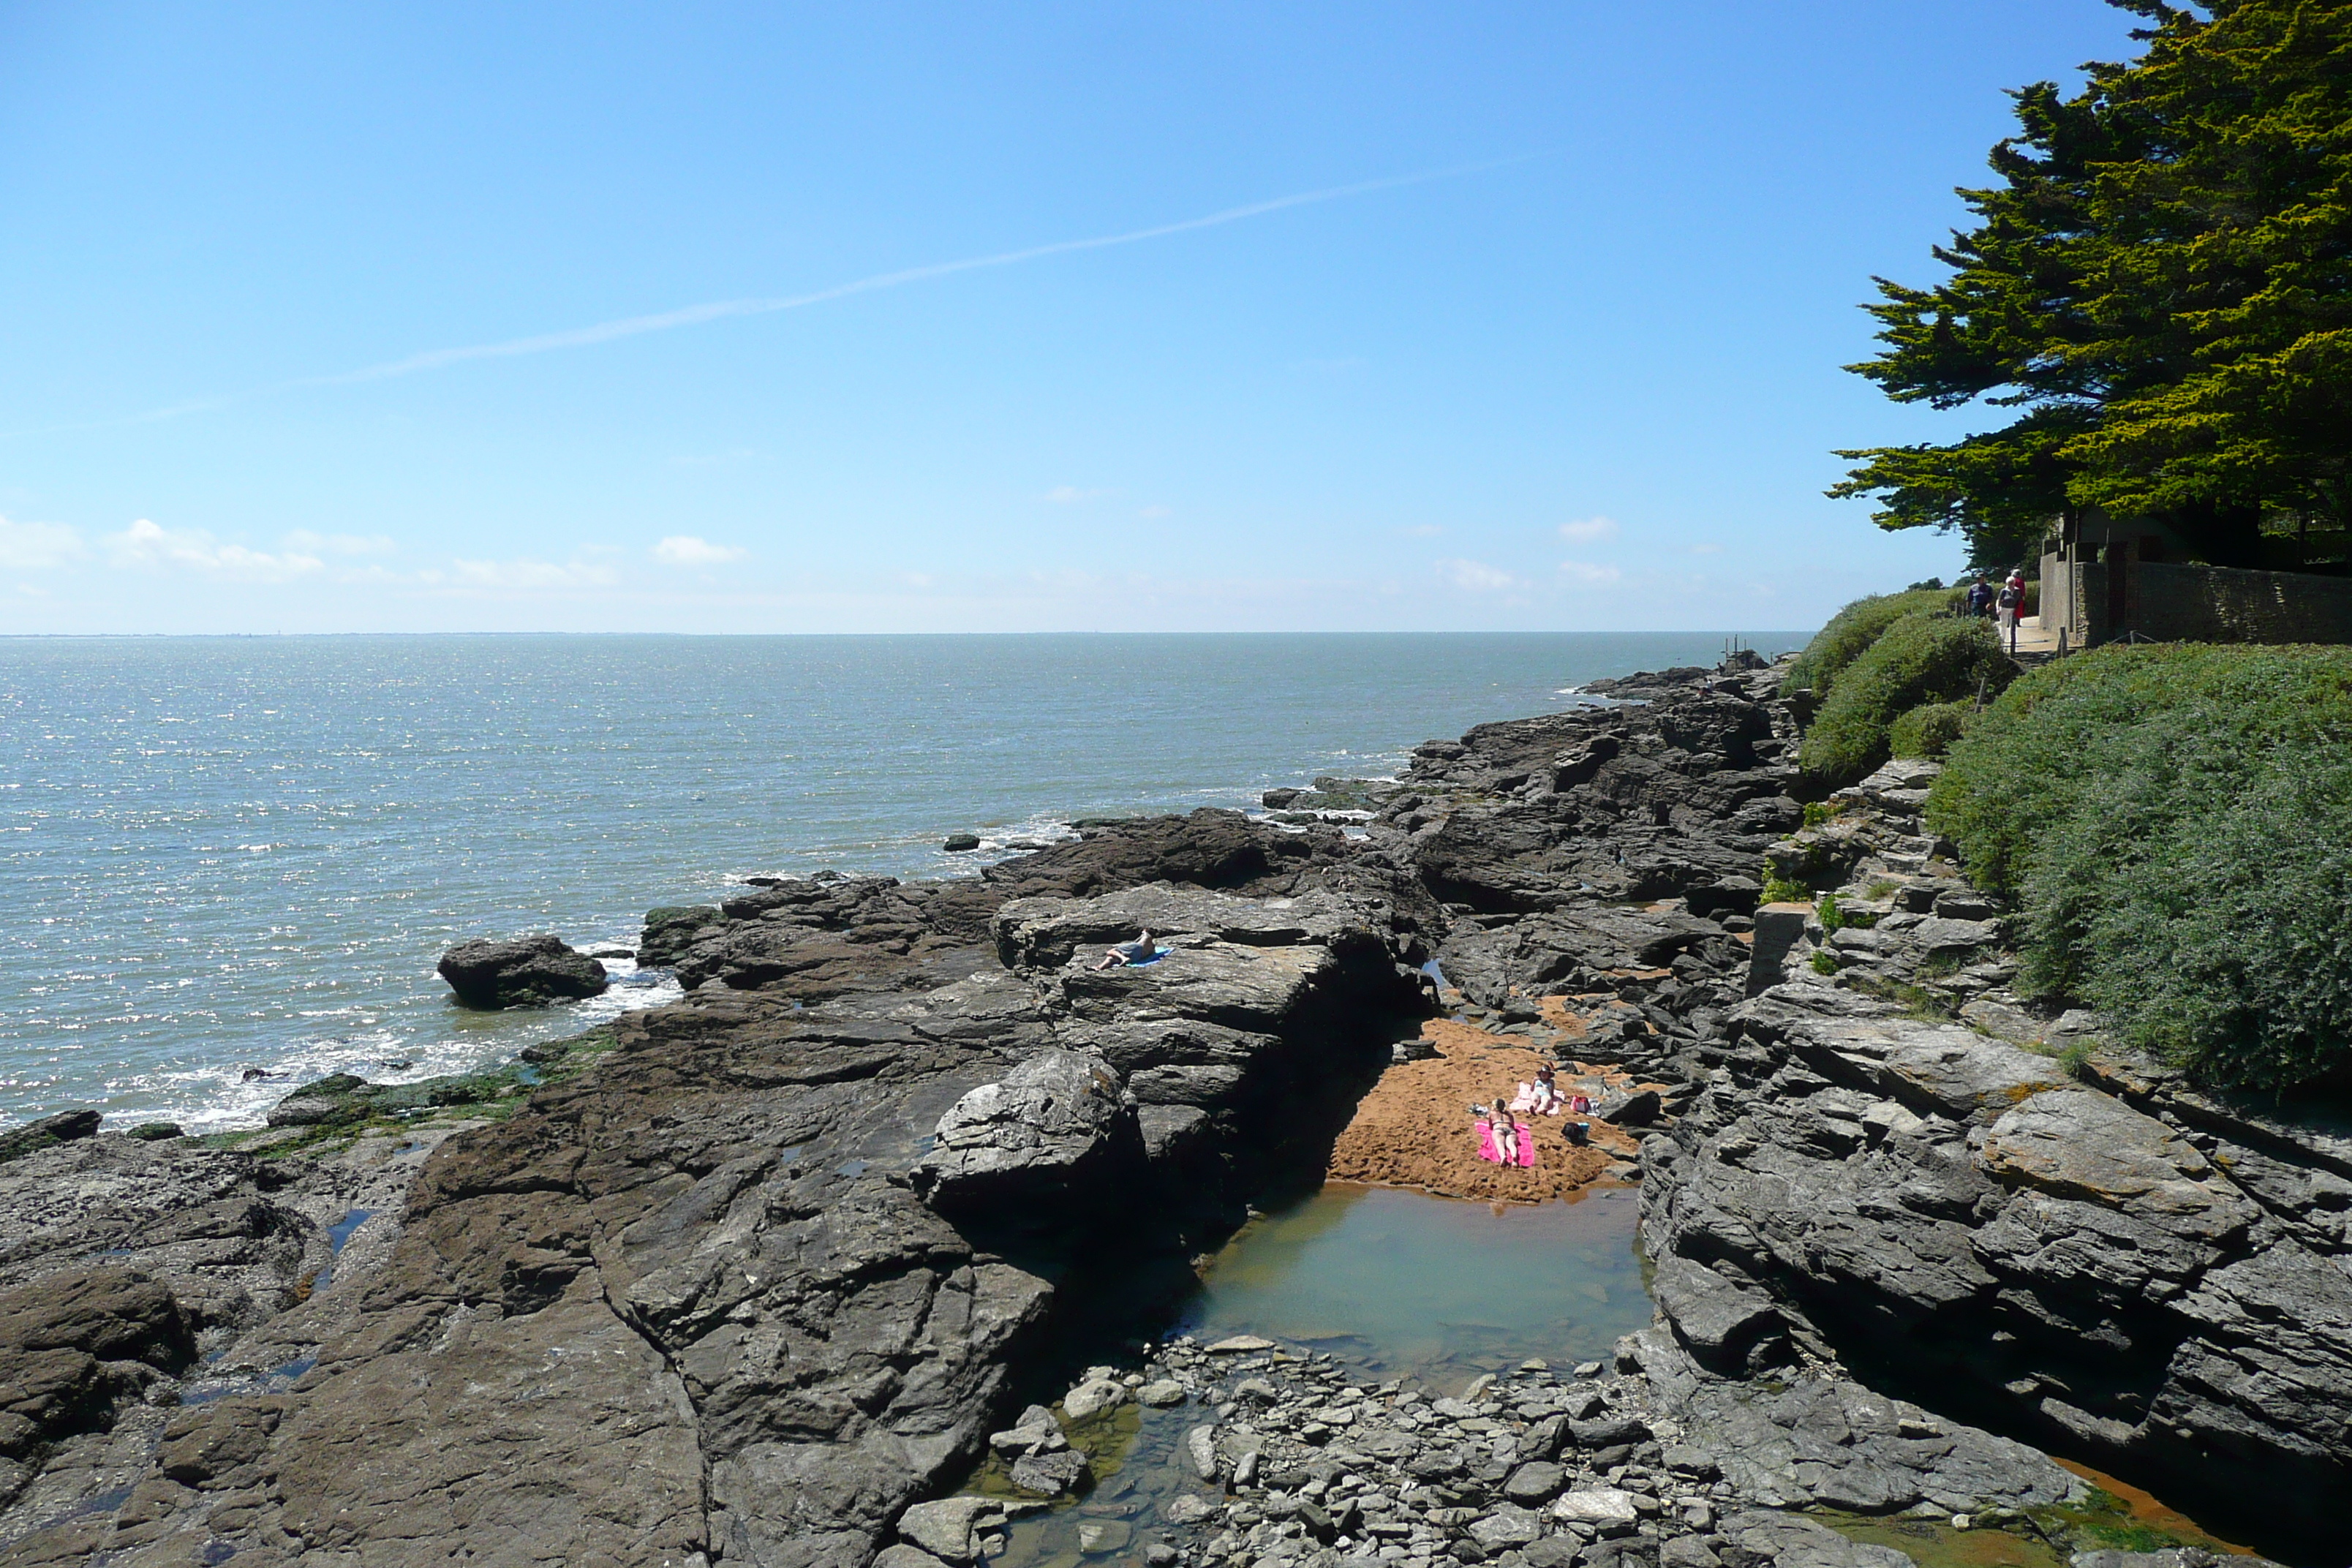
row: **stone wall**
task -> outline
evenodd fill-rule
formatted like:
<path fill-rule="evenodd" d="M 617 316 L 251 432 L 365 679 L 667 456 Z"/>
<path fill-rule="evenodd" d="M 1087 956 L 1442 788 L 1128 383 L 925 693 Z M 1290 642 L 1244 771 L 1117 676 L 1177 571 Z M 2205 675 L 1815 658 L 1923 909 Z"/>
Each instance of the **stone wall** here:
<path fill-rule="evenodd" d="M 2352 643 L 2352 580 L 2305 574 L 2137 562 L 2138 618 L 2132 629 L 2156 640 L 2253 643 Z"/>
<path fill-rule="evenodd" d="M 2131 633 L 2154 640 L 2223 643 L 2352 643 L 2352 578 L 2147 561 L 2126 545 L 2128 560 L 2071 560 L 2056 552 L 2042 557 L 2042 625 L 2064 628 L 2070 647 L 2095 646 Z M 2120 618 L 2111 584 L 2117 570 L 2125 574 Z"/>

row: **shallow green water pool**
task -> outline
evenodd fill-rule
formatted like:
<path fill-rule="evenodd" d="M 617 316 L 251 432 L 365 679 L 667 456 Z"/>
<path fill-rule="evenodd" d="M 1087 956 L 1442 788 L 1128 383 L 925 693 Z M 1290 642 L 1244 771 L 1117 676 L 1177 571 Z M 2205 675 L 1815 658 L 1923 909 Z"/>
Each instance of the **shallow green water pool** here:
<path fill-rule="evenodd" d="M 1654 1314 L 1636 1244 L 1638 1192 L 1603 1189 L 1538 1205 L 1486 1205 L 1399 1190 L 1331 1184 L 1303 1200 L 1249 1224 L 1217 1254 L 1181 1328 L 1207 1339 L 1247 1331 L 1330 1352 L 1378 1375 L 1453 1385 L 1536 1356 L 1558 1365 L 1606 1358 L 1616 1338 L 1647 1325 Z"/>
<path fill-rule="evenodd" d="M 1607 1357 L 1615 1340 L 1653 1319 L 1637 1247 L 1638 1193 L 1614 1189 L 1534 1206 L 1475 1204 L 1406 1191 L 1335 1184 L 1265 1214 L 1239 1231 L 1203 1269 L 1202 1285 L 1169 1331 L 1211 1341 L 1248 1332 L 1340 1359 L 1359 1382 L 1405 1381 L 1433 1394 L 1455 1394 L 1481 1373 L 1504 1371 L 1537 1356 L 1559 1367 Z M 1223 1499 L 1192 1474 L 1180 1449 L 1186 1429 L 1214 1415 L 1198 1400 L 1165 1409 L 1125 1405 L 1069 1434 L 1089 1454 L 1098 1483 L 1081 1500 L 1065 1499 L 1014 1521 L 987 1568 L 1065 1568 L 1132 1559 L 1135 1546 L 1163 1532 L 1163 1510 L 1180 1498 Z M 1003 1462 L 982 1466 L 967 1489 L 1012 1498 Z"/>

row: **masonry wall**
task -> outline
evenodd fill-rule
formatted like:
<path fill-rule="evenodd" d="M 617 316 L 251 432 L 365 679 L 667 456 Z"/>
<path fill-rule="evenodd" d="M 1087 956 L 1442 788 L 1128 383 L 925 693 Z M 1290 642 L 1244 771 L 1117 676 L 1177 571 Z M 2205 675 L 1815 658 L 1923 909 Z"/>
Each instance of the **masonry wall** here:
<path fill-rule="evenodd" d="M 2128 629 L 2154 640 L 2250 643 L 2352 643 L 2352 579 L 2311 574 L 2141 562 L 2130 563 L 2135 581 Z M 2095 641 L 2126 629 L 2094 626 Z"/>

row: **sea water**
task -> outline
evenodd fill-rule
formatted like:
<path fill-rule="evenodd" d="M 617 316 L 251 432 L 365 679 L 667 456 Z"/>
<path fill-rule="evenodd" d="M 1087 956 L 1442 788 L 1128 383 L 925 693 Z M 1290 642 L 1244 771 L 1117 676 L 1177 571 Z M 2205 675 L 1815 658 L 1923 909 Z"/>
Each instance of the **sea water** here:
<path fill-rule="evenodd" d="M 117 1124 L 171 1118 L 196 1131 L 254 1124 L 292 1081 L 341 1069 L 390 1083 L 477 1067 L 677 992 L 665 977 L 610 963 L 622 984 L 598 1000 L 530 1013 L 468 1014 L 453 1006 L 432 968 L 446 945 L 470 937 L 554 931 L 576 943 L 632 944 L 646 907 L 710 899 L 748 873 L 835 868 L 915 877 L 970 874 L 989 859 L 1065 835 L 1084 816 L 1249 805 L 1269 786 L 1394 772 L 1419 741 L 1565 705 L 1569 688 L 1602 677 L 1719 658 L 1727 638 L 1716 634 L 756 637 L 535 637 L 0 639 L 0 1125 L 88 1105 Z M 941 836 L 962 829 L 984 837 L 979 855 L 943 853 Z M 1802 637 L 1756 632 L 1742 640 L 1769 654 Z"/>

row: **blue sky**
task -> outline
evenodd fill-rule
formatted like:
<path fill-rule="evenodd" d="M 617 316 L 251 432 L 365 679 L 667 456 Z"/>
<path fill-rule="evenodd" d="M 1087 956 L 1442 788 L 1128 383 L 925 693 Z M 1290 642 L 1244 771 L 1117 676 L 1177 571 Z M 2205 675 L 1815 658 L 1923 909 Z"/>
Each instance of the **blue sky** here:
<path fill-rule="evenodd" d="M 0 17 L 0 632 L 525 629 L 720 631 L 1790 628 L 1815 625 L 1844 599 L 1958 566 L 1954 541 L 1878 533 L 1859 504 L 1825 500 L 1840 446 L 1944 437 L 1957 417 L 1892 406 L 1839 367 L 1868 353 L 1870 275 L 1917 280 L 2008 119 L 2003 89 L 2130 52 L 2128 16 L 2094 0 L 1838 0 L 1798 5 L 165 5 L 16 3 Z"/>

